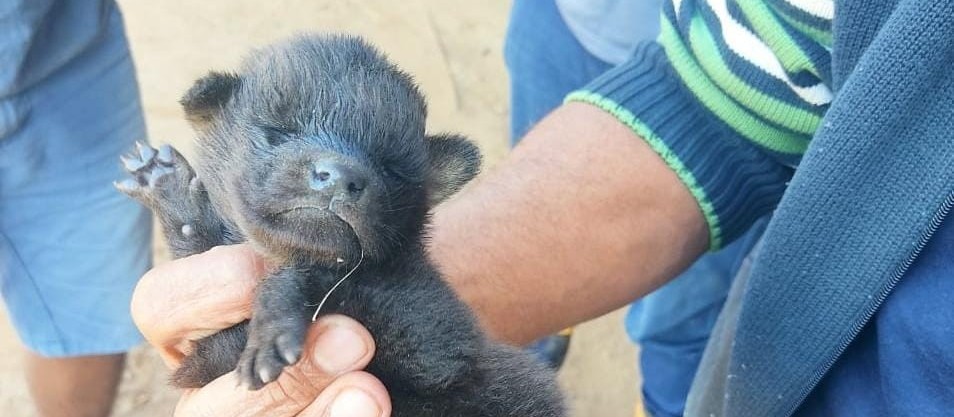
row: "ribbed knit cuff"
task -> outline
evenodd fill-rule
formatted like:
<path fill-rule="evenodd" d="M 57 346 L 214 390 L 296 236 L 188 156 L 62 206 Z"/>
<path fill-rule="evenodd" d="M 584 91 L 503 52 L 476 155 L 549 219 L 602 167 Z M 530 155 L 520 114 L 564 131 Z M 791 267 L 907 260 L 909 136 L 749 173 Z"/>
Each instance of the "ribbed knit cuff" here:
<path fill-rule="evenodd" d="M 754 221 L 773 210 L 781 198 L 793 170 L 780 164 L 757 148 L 754 144 L 740 137 L 705 109 L 682 84 L 670 65 L 663 49 L 656 43 L 643 43 L 637 50 L 632 59 L 604 74 L 583 88 L 568 95 L 566 101 L 585 102 L 607 111 L 645 140 L 678 176 L 698 203 L 708 225 L 711 251 L 718 250 L 743 234 Z"/>

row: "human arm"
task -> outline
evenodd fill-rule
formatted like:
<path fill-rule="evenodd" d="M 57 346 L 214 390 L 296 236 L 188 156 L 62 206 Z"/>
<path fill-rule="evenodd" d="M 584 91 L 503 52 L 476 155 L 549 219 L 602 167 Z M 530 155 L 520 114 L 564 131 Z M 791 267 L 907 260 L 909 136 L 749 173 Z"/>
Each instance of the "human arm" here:
<path fill-rule="evenodd" d="M 700 209 L 690 193 L 658 155 L 631 130 L 604 111 L 586 104 L 571 102 L 558 109 L 530 131 L 510 157 L 446 203 L 436 208 L 430 253 L 462 298 L 475 310 L 484 327 L 496 337 L 514 343 L 524 343 L 555 330 L 604 314 L 649 292 L 677 274 L 708 248 L 708 233 Z"/>

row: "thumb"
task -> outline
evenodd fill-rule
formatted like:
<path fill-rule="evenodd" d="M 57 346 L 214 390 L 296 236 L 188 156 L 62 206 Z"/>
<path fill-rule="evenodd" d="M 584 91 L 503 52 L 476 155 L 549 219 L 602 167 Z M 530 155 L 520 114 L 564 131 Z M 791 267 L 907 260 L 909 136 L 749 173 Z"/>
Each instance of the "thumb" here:
<path fill-rule="evenodd" d="M 296 417 L 386 417 L 391 415 L 391 403 L 386 388 L 377 378 L 365 372 L 353 372 L 344 375 L 336 380 L 320 394 L 317 399 Z"/>
<path fill-rule="evenodd" d="M 320 393 L 340 375 L 364 368 L 374 355 L 374 343 L 368 331 L 357 322 L 342 315 L 324 316 L 310 328 L 306 337 L 302 359 L 294 365 L 285 368 L 278 380 L 257 391 L 251 391 L 241 386 L 235 372 L 224 375 L 201 389 L 185 391 L 177 406 L 175 417 L 234 416 L 295 416 L 313 402 Z"/>

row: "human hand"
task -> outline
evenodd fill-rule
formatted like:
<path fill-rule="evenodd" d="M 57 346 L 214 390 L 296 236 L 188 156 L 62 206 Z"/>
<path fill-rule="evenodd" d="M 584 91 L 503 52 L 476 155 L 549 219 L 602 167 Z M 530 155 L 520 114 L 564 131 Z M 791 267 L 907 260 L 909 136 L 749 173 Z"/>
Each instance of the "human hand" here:
<path fill-rule="evenodd" d="M 241 386 L 234 372 L 224 375 L 202 388 L 184 390 L 175 411 L 175 417 L 235 416 L 318 417 L 388 417 L 391 410 L 390 400 L 383 383 L 362 370 L 374 355 L 374 342 L 368 331 L 357 322 L 342 315 L 324 316 L 311 326 L 307 335 L 301 360 L 294 365 L 286 368 L 278 380 L 257 391 L 251 391 Z M 161 264 L 145 274 L 135 290 L 131 307 L 133 318 L 149 343 L 157 349 L 161 357 L 170 368 L 178 367 L 191 348 L 192 342 L 244 321 L 250 317 L 255 288 L 266 272 L 266 263 L 247 245 L 234 245 L 214 248 L 207 252 Z"/>

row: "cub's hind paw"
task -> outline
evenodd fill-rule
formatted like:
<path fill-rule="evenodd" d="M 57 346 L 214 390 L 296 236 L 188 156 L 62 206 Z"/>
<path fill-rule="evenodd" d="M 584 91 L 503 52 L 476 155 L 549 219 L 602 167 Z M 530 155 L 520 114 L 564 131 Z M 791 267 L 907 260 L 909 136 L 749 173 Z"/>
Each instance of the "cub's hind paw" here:
<path fill-rule="evenodd" d="M 178 205 L 177 202 L 189 198 L 191 193 L 196 192 L 199 185 L 192 169 L 181 155 L 169 145 L 161 145 L 158 150 L 148 145 L 136 142 L 137 152 L 130 155 L 121 157 L 123 165 L 132 178 L 115 183 L 117 189 L 133 198 L 154 209 L 161 209 L 164 204 L 170 203 Z"/>
<path fill-rule="evenodd" d="M 137 143 L 137 152 L 121 158 L 124 166 L 131 178 L 115 183 L 117 189 L 142 203 L 153 211 L 161 226 L 172 253 L 177 258 L 199 253 L 226 242 L 225 227 L 222 220 L 213 209 L 206 190 L 184 157 L 171 146 L 163 145 L 156 149 L 141 143 Z"/>

